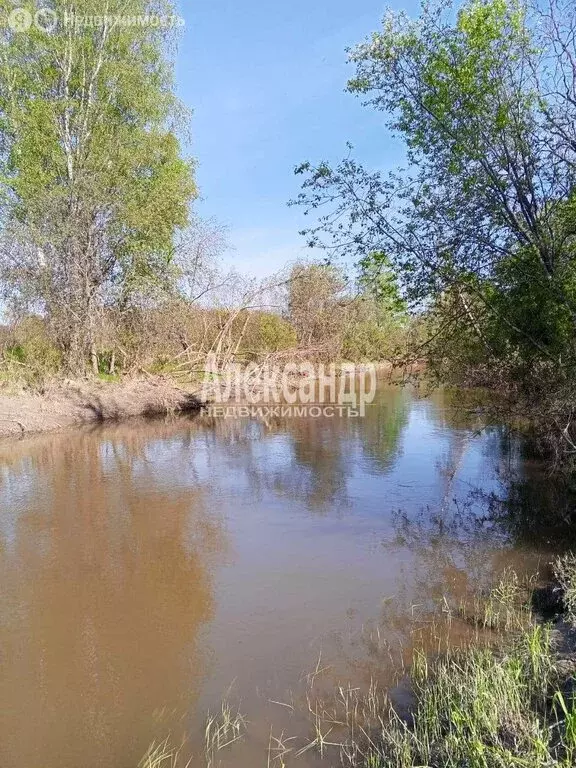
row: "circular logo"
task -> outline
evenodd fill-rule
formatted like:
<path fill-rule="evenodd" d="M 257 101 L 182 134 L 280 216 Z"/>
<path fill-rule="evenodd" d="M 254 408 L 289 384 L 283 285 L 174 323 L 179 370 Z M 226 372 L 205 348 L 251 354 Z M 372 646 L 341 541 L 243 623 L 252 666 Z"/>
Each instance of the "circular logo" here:
<path fill-rule="evenodd" d="M 51 32 L 55 30 L 58 24 L 58 16 L 56 12 L 50 9 L 44 8 L 37 11 L 34 17 L 34 22 L 38 28 L 46 32 Z"/>
<path fill-rule="evenodd" d="M 27 10 L 23 8 L 17 8 L 11 12 L 8 18 L 8 25 L 13 31 L 20 32 L 25 32 L 31 29 L 34 20 L 32 14 Z"/>

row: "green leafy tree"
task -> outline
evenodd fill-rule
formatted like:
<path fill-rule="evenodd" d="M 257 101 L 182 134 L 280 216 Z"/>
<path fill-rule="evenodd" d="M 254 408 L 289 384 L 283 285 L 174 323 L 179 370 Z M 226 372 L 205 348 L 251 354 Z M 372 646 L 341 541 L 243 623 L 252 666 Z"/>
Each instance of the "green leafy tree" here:
<path fill-rule="evenodd" d="M 468 0 L 456 8 L 449 2 L 425 2 L 416 21 L 401 13 L 388 12 L 380 29 L 350 53 L 357 72 L 348 89 L 363 98 L 368 106 L 387 115 L 389 128 L 405 142 L 409 169 L 388 174 L 368 171 L 350 156 L 337 165 L 305 163 L 296 170 L 306 176 L 299 202 L 320 215 L 318 225 L 307 232 L 308 243 L 370 260 L 370 254 L 384 252 L 401 280 L 412 309 L 430 313 L 428 346 L 445 358 L 459 344 L 468 344 L 467 363 L 481 365 L 509 389 L 521 390 L 526 403 L 537 384 L 548 404 L 570 387 L 576 370 L 575 216 L 576 152 L 576 5 L 562 0 L 530 4 L 521 0 Z M 572 442 L 564 421 L 562 435 Z"/>
<path fill-rule="evenodd" d="M 2 255 L 4 288 L 12 299 L 38 302 L 49 317 L 70 372 L 82 373 L 93 346 L 100 309 L 108 302 L 118 301 L 146 283 L 171 280 L 174 237 L 188 222 L 189 203 L 196 195 L 192 164 L 182 157 L 177 133 L 178 121 L 186 117 L 174 94 L 171 53 L 174 40 L 173 7 L 169 1 L 139 0 L 54 0 L 48 5 L 57 21 L 52 29 L 43 29 L 35 24 L 23 32 L 4 27 L 0 59 L 0 171 L 3 189 L 1 214 L 4 233 Z M 152 14 L 166 23 L 133 23 L 136 18 Z M 1 0 L 0 10 L 6 17 L 13 8 L 12 2 Z M 35 14 L 36 5 L 24 3 L 24 8 Z"/>
<path fill-rule="evenodd" d="M 322 346 L 328 344 L 338 346 L 346 320 L 345 297 L 346 279 L 342 272 L 334 266 L 322 264 L 313 264 L 297 263 L 292 269 L 289 282 L 288 319 L 296 331 L 299 344 L 304 347 Z"/>
<path fill-rule="evenodd" d="M 360 289 L 373 298 L 384 320 L 403 318 L 407 312 L 407 304 L 401 293 L 398 277 L 392 266 L 391 261 L 385 252 L 373 252 L 360 261 Z"/>

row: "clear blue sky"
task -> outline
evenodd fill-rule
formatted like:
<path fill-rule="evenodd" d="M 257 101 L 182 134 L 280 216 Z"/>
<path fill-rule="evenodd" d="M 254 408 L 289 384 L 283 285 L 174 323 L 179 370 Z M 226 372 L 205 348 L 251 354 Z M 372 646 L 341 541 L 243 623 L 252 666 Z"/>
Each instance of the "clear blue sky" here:
<path fill-rule="evenodd" d="M 346 153 L 346 140 L 354 143 L 357 155 L 374 167 L 393 166 L 401 159 L 401 150 L 384 129 L 384 117 L 362 107 L 358 99 L 344 92 L 346 81 L 353 71 L 346 61 L 345 48 L 359 42 L 379 25 L 387 4 L 376 0 L 291 0 L 276 3 L 265 0 L 180 0 L 186 26 L 178 54 L 177 77 L 181 98 L 194 110 L 191 152 L 199 161 L 198 178 L 202 199 L 197 208 L 203 216 L 213 216 L 229 227 L 229 239 L 235 250 L 225 258 L 239 270 L 260 276 L 268 274 L 302 254 L 303 239 L 297 233 L 307 223 L 299 209 L 289 209 L 285 203 L 299 192 L 299 178 L 293 175 L 293 167 L 303 160 L 337 160 Z M 411 0 L 409 5 L 392 5 L 414 12 L 416 3 Z"/>

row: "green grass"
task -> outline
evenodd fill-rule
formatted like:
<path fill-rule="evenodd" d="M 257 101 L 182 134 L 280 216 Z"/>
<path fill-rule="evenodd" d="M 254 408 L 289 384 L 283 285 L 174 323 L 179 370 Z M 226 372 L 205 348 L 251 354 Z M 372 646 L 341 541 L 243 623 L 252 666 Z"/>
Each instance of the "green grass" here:
<path fill-rule="evenodd" d="M 99 380 L 108 383 L 116 383 L 121 380 L 121 376 L 118 374 L 112 374 L 99 372 L 98 377 Z"/>
<path fill-rule="evenodd" d="M 568 554 L 556 560 L 555 569 L 556 576 L 564 594 L 564 601 L 568 619 L 574 624 L 576 624 L 576 555 L 572 554 Z"/>
<path fill-rule="evenodd" d="M 473 600 L 474 613 L 462 606 L 455 612 L 480 629 L 473 644 L 460 648 L 451 648 L 434 659 L 417 650 L 410 671 L 414 705 L 409 719 L 401 719 L 388 698 L 372 687 L 368 693 L 355 692 L 354 701 L 343 706 L 341 692 L 331 701 L 314 702 L 311 745 L 324 757 L 327 766 L 335 765 L 335 758 L 350 768 L 512 768 L 516 766 L 530 768 L 565 768 L 576 765 L 576 706 L 561 689 L 566 677 L 558 668 L 551 625 L 541 624 L 532 616 L 515 575 L 509 572 L 487 597 Z M 568 595 L 576 593 L 576 558 L 565 559 L 556 565 Z M 328 724 L 332 750 L 326 748 Z"/>
<path fill-rule="evenodd" d="M 176 747 L 169 735 L 163 742 L 153 742 L 140 762 L 137 768 L 216 768 L 220 763 L 220 753 L 231 748 L 234 744 L 242 739 L 246 730 L 246 721 L 238 708 L 234 708 L 225 698 L 221 705 L 220 711 L 213 715 L 209 714 L 206 720 L 204 735 L 204 754 L 192 758 L 184 757 L 184 745 Z"/>
<path fill-rule="evenodd" d="M 433 664 L 422 658 L 413 666 L 412 679 L 417 700 L 413 727 L 409 727 L 392 713 L 389 722 L 385 723 L 368 750 L 370 762 L 359 760 L 356 765 L 396 766 L 400 767 L 431 766 L 450 768 L 492 768 L 516 765 L 536 766 L 572 765 L 563 759 L 564 752 L 561 739 L 555 744 L 553 728 L 556 718 L 547 716 L 549 693 L 553 688 L 552 661 L 549 630 L 534 626 L 519 637 L 513 646 L 500 656 L 491 648 L 474 648 L 450 651 Z"/>
<path fill-rule="evenodd" d="M 316 692 L 317 671 L 310 675 L 306 701 L 310 730 L 308 739 L 292 736 L 270 737 L 267 760 L 263 754 L 263 765 L 282 767 L 299 764 L 314 752 L 320 764 L 330 768 L 339 765 L 348 768 L 568 768 L 576 765 L 576 704 L 565 685 L 569 676 L 576 673 L 576 647 L 573 660 L 558 658 L 553 627 L 534 618 L 529 607 L 530 585 L 521 585 L 513 572 L 507 572 L 488 595 L 480 596 L 452 610 L 445 604 L 442 612 L 447 628 L 456 617 L 473 626 L 473 642 L 463 647 L 449 647 L 433 656 L 416 649 L 409 672 L 413 704 L 409 717 L 403 717 L 396 711 L 387 693 L 373 683 L 366 691 L 349 685 L 337 687 L 327 696 Z M 215 768 L 220 750 L 230 747 L 245 734 L 246 720 L 226 703 L 217 717 L 209 717 L 206 725 L 205 766 Z M 570 556 L 556 562 L 556 573 L 565 593 L 566 620 L 573 622 L 576 611 L 576 557 Z M 139 768 L 178 768 L 178 756 L 165 743 L 156 754 Z M 439 639 L 442 626 L 438 624 Z"/>

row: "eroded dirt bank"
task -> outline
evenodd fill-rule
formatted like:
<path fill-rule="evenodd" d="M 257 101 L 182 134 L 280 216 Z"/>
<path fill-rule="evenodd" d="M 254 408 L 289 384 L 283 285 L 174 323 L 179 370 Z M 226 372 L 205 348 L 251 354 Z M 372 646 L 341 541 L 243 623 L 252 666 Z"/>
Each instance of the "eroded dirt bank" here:
<path fill-rule="evenodd" d="M 97 382 L 70 382 L 49 387 L 41 394 L 23 393 L 15 394 L 0 394 L 0 438 L 42 432 L 80 425 L 114 420 L 118 421 L 138 416 L 153 416 L 199 410 L 202 402 L 194 395 L 159 377 L 153 380 L 135 380 L 112 384 Z"/>
<path fill-rule="evenodd" d="M 45 432 L 63 428 L 108 421 L 120 421 L 139 416 L 156 416 L 199 411 L 206 399 L 213 400 L 221 387 L 227 388 L 225 383 L 212 382 L 208 390 L 204 388 L 196 394 L 192 391 L 178 386 L 169 378 L 149 375 L 148 378 L 131 379 L 113 383 L 92 380 L 57 382 L 44 388 L 41 394 L 24 390 L 15 392 L 0 389 L 0 438 Z M 406 381 L 421 371 L 417 363 L 402 369 L 393 367 L 390 363 L 382 363 L 376 366 L 376 374 L 379 380 Z M 249 403 L 244 389 L 228 393 L 235 404 Z M 250 383 L 254 395 L 258 398 L 262 391 L 262 383 L 258 378 Z M 302 381 L 296 376 L 291 384 L 296 389 Z"/>

